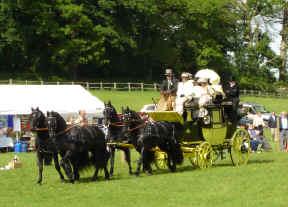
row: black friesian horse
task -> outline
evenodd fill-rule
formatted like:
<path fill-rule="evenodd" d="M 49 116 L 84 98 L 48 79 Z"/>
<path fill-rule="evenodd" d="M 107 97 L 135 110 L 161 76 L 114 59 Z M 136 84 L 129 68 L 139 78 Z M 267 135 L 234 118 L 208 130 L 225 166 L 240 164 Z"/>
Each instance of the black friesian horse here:
<path fill-rule="evenodd" d="M 61 180 L 64 182 L 64 177 L 61 171 L 58 159 L 58 153 L 56 148 L 54 144 L 50 138 L 49 137 L 46 118 L 42 112 L 40 111 L 38 107 L 35 109 L 32 108 L 32 112 L 29 119 L 30 121 L 30 128 L 32 132 L 36 132 L 36 140 L 35 140 L 37 156 L 37 161 L 39 169 L 39 178 L 37 182 L 39 184 L 41 184 L 42 180 L 43 164 L 43 162 L 46 163 L 50 161 L 53 155 L 54 161 L 54 163 L 55 167 L 59 174 Z"/>
<path fill-rule="evenodd" d="M 99 169 L 104 169 L 106 179 L 109 179 L 109 174 L 107 168 L 107 163 L 109 158 L 109 154 L 107 148 L 104 132 L 96 126 L 82 126 L 74 125 L 68 128 L 67 127 L 66 122 L 60 114 L 56 112 L 47 112 L 47 116 L 49 136 L 52 138 L 59 151 L 65 152 L 61 162 L 62 167 L 67 170 L 66 173 L 72 183 L 76 180 L 79 180 L 79 170 L 80 170 L 91 165 L 95 165 L 95 172 L 92 179 L 93 181 L 97 179 Z M 70 162 L 72 163 L 74 173 L 72 173 Z"/>
<path fill-rule="evenodd" d="M 122 136 L 121 138 L 122 124 L 117 114 L 116 110 L 113 106 L 109 100 L 108 104 L 105 103 L 105 107 L 103 112 L 104 116 L 104 125 L 108 126 L 108 130 L 106 140 L 109 142 L 119 142 L 123 141 Z M 110 144 L 109 146 L 110 156 L 111 154 L 110 161 L 110 175 L 112 176 L 114 172 L 114 170 L 115 150 L 118 149 L 122 150 L 125 154 L 125 159 L 129 167 L 129 173 L 132 174 L 131 159 L 130 149 L 126 147 L 117 146 L 117 145 Z"/>
<path fill-rule="evenodd" d="M 179 137 L 183 131 L 183 125 L 176 123 L 171 123 L 166 121 L 150 122 L 144 122 L 136 111 L 130 110 L 127 106 L 127 109 L 122 112 L 123 120 L 124 122 L 123 133 L 135 147 L 140 154 L 140 158 L 138 161 L 138 165 L 136 173 L 137 177 L 140 172 L 141 165 L 143 165 L 143 171 L 148 171 L 151 175 L 152 171 L 151 164 L 155 158 L 153 148 L 158 146 L 161 150 L 167 153 L 168 157 L 168 167 L 173 173 L 176 169 L 176 164 L 181 164 L 183 161 L 183 155 L 180 146 L 179 141 Z"/>

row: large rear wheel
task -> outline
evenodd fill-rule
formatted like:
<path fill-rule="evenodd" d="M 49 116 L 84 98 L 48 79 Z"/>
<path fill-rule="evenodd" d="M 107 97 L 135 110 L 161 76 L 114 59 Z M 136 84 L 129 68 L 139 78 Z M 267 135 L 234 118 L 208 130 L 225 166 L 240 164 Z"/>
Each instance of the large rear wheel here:
<path fill-rule="evenodd" d="M 234 132 L 230 145 L 231 145 L 229 150 L 230 154 L 231 160 L 234 166 L 238 166 L 247 164 L 250 152 L 250 141 L 248 132 L 244 129 L 240 128 Z"/>

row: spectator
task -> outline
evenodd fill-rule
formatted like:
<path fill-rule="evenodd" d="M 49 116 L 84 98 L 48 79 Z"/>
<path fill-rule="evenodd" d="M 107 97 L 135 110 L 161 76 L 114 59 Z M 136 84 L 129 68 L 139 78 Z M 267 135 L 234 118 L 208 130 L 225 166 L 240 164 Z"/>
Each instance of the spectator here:
<path fill-rule="evenodd" d="M 74 120 L 75 121 L 73 116 L 70 116 L 66 123 L 67 125 L 71 125 L 74 124 Z"/>
<path fill-rule="evenodd" d="M 273 113 L 272 111 L 270 118 L 269 116 L 268 125 L 269 129 L 270 127 L 271 133 L 271 141 L 276 141 L 274 142 L 278 141 L 276 136 L 277 124 L 277 118 L 274 111 Z"/>
<path fill-rule="evenodd" d="M 259 135 L 262 136 L 263 136 L 263 128 L 265 125 L 263 117 L 261 112 L 259 111 L 258 111 L 256 116 L 254 117 L 253 121 L 253 125 L 255 129 L 259 130 Z"/>
<path fill-rule="evenodd" d="M 280 147 L 281 151 L 285 151 L 287 142 L 288 132 L 288 122 L 287 113 L 283 111 L 282 113 L 281 111 L 280 124 Z"/>
<path fill-rule="evenodd" d="M 248 132 L 250 139 L 250 144 L 251 150 L 252 152 L 256 152 L 260 143 L 259 140 L 259 138 L 257 130 L 256 131 L 253 125 L 254 124 L 249 124 L 248 131 Z"/>
<path fill-rule="evenodd" d="M 81 125 L 79 126 L 87 125 L 86 114 L 85 110 L 79 110 L 79 113 L 78 118 L 73 122 L 76 124 Z"/>

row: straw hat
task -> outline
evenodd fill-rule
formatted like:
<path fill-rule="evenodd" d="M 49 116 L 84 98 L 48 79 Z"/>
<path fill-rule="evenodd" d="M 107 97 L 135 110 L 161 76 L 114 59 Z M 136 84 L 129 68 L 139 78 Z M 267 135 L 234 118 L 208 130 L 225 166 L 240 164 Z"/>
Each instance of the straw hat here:
<path fill-rule="evenodd" d="M 181 75 L 181 78 L 186 77 L 184 78 L 189 78 L 189 74 L 185 72 L 184 71 Z"/>
<path fill-rule="evenodd" d="M 196 81 L 199 83 L 208 83 L 208 79 L 206 78 L 200 78 Z"/>

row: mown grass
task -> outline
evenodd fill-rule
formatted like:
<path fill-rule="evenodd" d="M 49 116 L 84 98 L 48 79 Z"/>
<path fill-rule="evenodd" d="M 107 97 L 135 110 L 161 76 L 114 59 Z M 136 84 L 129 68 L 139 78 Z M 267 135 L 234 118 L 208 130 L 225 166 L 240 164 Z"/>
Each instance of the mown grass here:
<path fill-rule="evenodd" d="M 225 207 L 259 206 L 263 207 L 280 206 L 287 206 L 287 189 L 286 184 L 288 168 L 288 153 L 277 152 L 276 143 L 272 143 L 273 151 L 259 154 L 255 153 L 251 154 L 248 165 L 234 168 L 228 155 L 226 160 L 218 160 L 213 167 L 208 169 L 193 168 L 187 159 L 178 169 L 176 173 L 171 173 L 167 170 L 156 170 L 154 166 L 153 176 L 142 174 L 138 178 L 129 175 L 127 165 L 122 160 L 118 151 L 116 158 L 115 175 L 111 180 L 106 181 L 101 171 L 99 180 L 91 183 L 93 169 L 82 172 L 80 181 L 73 184 L 68 183 L 62 184 L 56 171 L 52 165 L 44 167 L 43 183 L 40 187 L 36 184 L 38 173 L 35 153 L 23 153 L 19 154 L 20 159 L 24 164 L 23 168 L 4 171 L 0 171 L 0 207 L 7 207 L 15 206 L 24 207 L 50 207 L 65 206 L 69 207 L 104 206 L 118 206 L 122 207 L 136 206 L 143 207 L 150 206 L 154 207 L 169 206 L 177 207 L 196 206 L 202 207 L 218 206 Z M 123 106 L 127 105 L 137 111 L 145 104 L 151 103 L 151 97 L 158 97 L 158 92 L 134 92 L 94 91 L 93 93 L 103 100 L 111 100 L 118 110 Z M 285 109 L 286 100 L 280 99 L 268 99 L 254 98 L 246 100 L 262 103 L 266 108 L 270 107 L 277 112 Z M 14 153 L 0 153 L 0 167 L 4 167 L 7 163 L 13 159 Z M 135 171 L 138 155 L 133 149 L 132 158 L 133 168 Z M 269 131 L 266 131 L 266 135 L 269 139 Z"/>
<path fill-rule="evenodd" d="M 104 180 L 103 172 L 100 175 L 99 180 L 91 183 L 90 179 L 93 173 L 92 169 L 81 173 L 81 177 L 80 182 L 73 184 L 68 183 L 62 184 L 59 179 L 57 173 L 52 166 L 46 166 L 44 170 L 44 177 L 42 186 L 36 185 L 38 173 L 36 164 L 35 153 L 22 153 L 19 156 L 24 165 L 22 168 L 6 171 L 0 171 L 0 180 L 1 186 L 0 195 L 2 207 L 19 206 L 31 207 L 38 206 L 77 206 L 152 206 L 221 206 L 287 206 L 286 182 L 288 167 L 287 163 L 288 159 L 286 153 L 271 152 L 251 155 L 248 165 L 240 167 L 233 167 L 229 158 L 222 161 L 217 161 L 214 167 L 207 169 L 203 169 L 193 168 L 187 160 L 178 169 L 176 173 L 171 173 L 167 170 L 156 170 L 154 166 L 154 175 L 150 176 L 143 174 L 138 178 L 128 175 L 127 165 L 121 161 L 119 152 L 118 151 L 115 169 L 115 176 L 109 181 Z M 9 161 L 13 158 L 13 153 L 2 153 L 0 156 L 0 166 L 4 166 Z M 133 151 L 133 167 L 135 170 L 138 155 Z"/>

